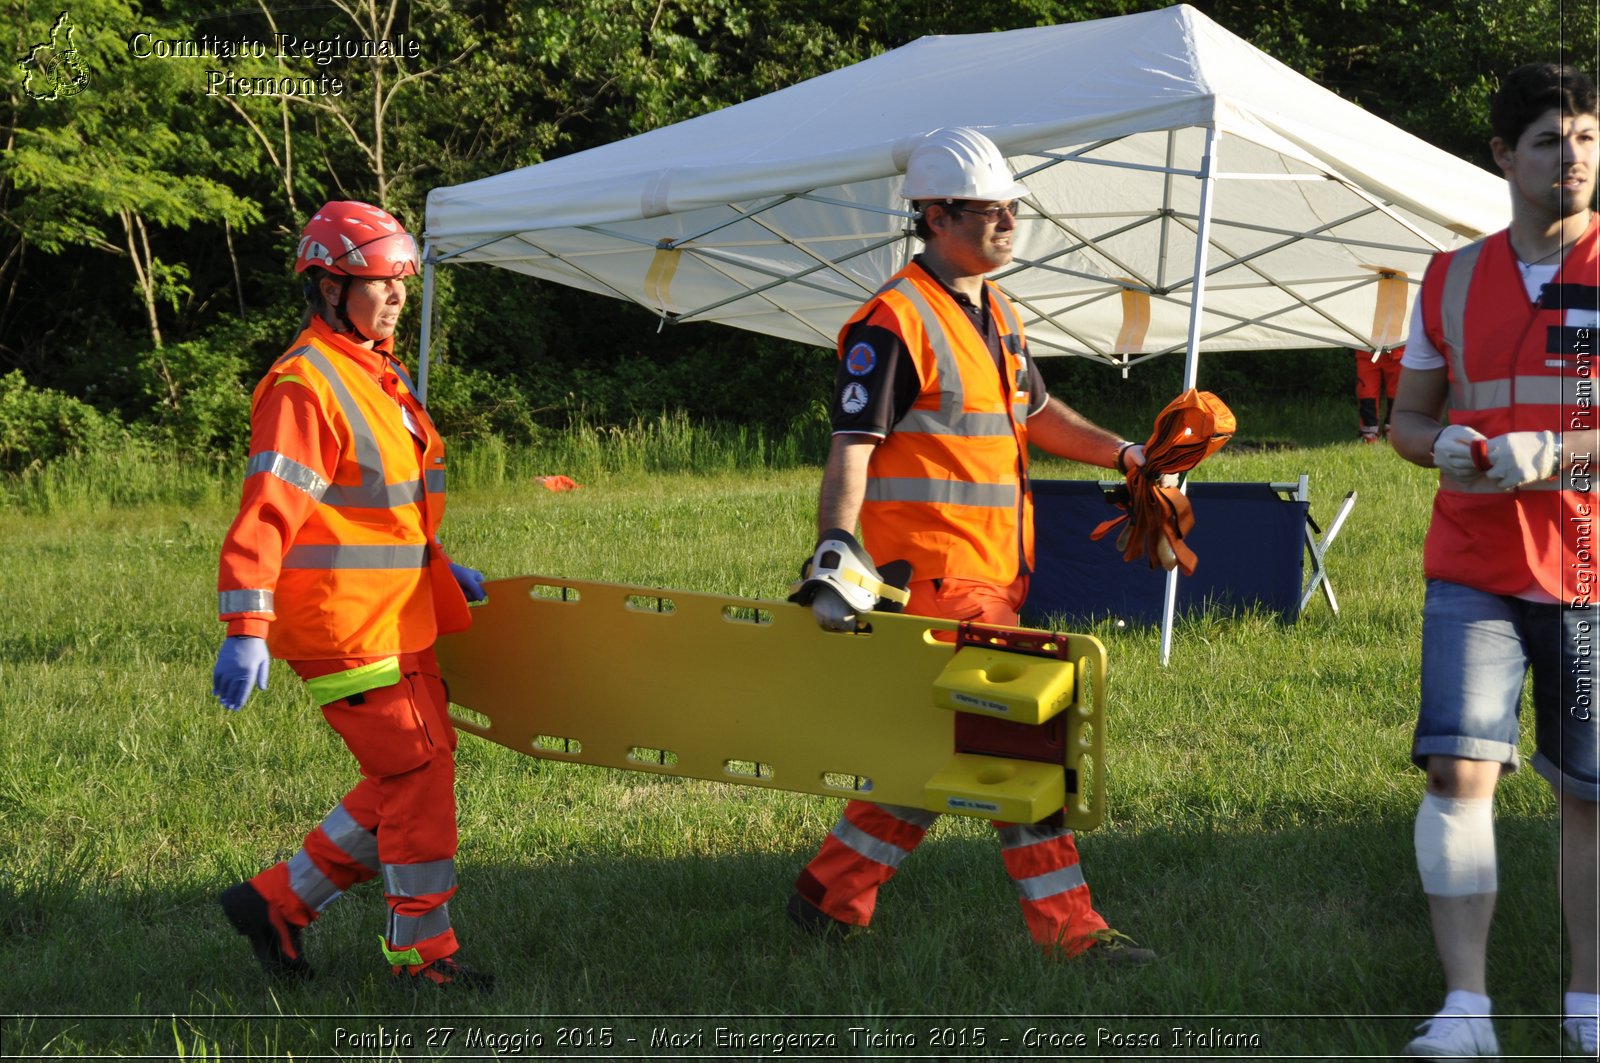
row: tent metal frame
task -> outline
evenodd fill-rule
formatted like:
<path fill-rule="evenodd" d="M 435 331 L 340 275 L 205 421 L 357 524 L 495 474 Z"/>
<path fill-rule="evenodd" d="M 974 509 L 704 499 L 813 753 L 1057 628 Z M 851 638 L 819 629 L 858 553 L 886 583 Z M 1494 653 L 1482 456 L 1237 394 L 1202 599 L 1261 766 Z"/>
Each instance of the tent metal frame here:
<path fill-rule="evenodd" d="M 1198 126 L 1206 137 L 1199 169 L 1176 162 L 1178 129 L 1167 130 L 1167 165 L 1159 166 L 1097 157 L 1092 154 L 1128 138 L 1107 138 L 1074 148 L 1027 152 L 1045 160 L 1018 173 L 1021 181 L 1059 165 L 1090 165 L 1163 174 L 1162 206 L 1148 212 L 1033 213 L 1026 218 L 1056 227 L 1072 242 L 1042 258 L 1018 261 L 990 277 L 1004 289 L 1007 278 L 1029 269 L 1084 281 L 1081 289 L 1066 287 L 1047 297 L 1065 304 L 1051 310 L 1041 305 L 1045 297 L 1008 295 L 1025 310 L 1024 327 L 1046 321 L 1082 348 L 1075 350 L 1042 335 L 1035 340 L 1045 356 L 1057 354 L 1087 357 L 1122 370 L 1178 351 L 1177 345 L 1135 354 L 1117 352 L 1069 327 L 1070 315 L 1129 289 L 1188 309 L 1192 322 L 1199 320 L 1208 278 L 1240 266 L 1283 293 L 1286 301 L 1249 316 L 1222 313 L 1233 323 L 1202 334 L 1192 323 L 1183 350 L 1246 327 L 1267 327 L 1297 342 L 1320 341 L 1330 346 L 1365 344 L 1367 338 L 1321 309 L 1318 304 L 1379 280 L 1377 275 L 1305 278 L 1289 286 L 1250 264 L 1253 260 L 1305 240 L 1371 248 L 1374 252 L 1432 253 L 1445 247 L 1393 208 L 1343 176 L 1325 169 L 1293 173 L 1222 172 L 1215 164 L 1221 133 L 1212 125 Z M 435 267 L 474 254 L 472 261 L 495 265 L 498 257 L 482 257 L 483 250 L 510 241 L 518 250 L 502 261 L 527 261 L 530 248 L 543 260 L 557 262 L 598 291 L 646 307 L 666 325 L 698 320 L 744 299 L 760 300 L 759 314 L 791 311 L 778 290 L 804 289 L 841 301 L 867 297 L 873 289 L 843 267 L 849 261 L 898 243 L 909 260 L 913 239 L 904 225 L 848 237 L 870 241 L 841 254 L 829 254 L 821 245 L 836 237 L 797 238 L 767 217 L 778 207 L 800 200 L 909 222 L 912 212 L 845 200 L 813 189 L 768 196 L 750 207 L 727 205 L 735 213 L 673 240 L 653 240 L 600 223 L 578 227 L 629 247 L 690 254 L 703 266 L 730 279 L 736 271 L 767 278 L 737 294 L 673 313 L 617 289 L 583 261 L 619 252 L 605 249 L 560 253 L 539 242 L 535 231 L 497 235 L 441 256 L 428 244 L 424 261 L 423 327 L 418 384 L 425 392 L 431 343 L 434 290 L 428 276 Z M 1211 216 L 1209 196 L 1198 214 L 1173 209 L 1175 180 L 1199 180 L 1203 190 L 1214 190 L 1215 181 L 1335 182 L 1367 206 L 1304 231 L 1241 219 Z M 1161 227 L 1156 277 L 1142 277 L 1107 246 L 1108 241 L 1153 224 Z M 1168 279 L 1171 227 L 1188 229 L 1200 247 L 1214 248 L 1224 259 L 1205 271 Z M 1332 235 L 1340 228 L 1378 213 L 1418 238 L 1414 246 Z M 735 248 L 788 245 L 807 257 L 809 264 L 797 270 L 764 269 L 738 257 Z M 1055 261 L 1077 253 L 1090 253 L 1138 283 L 1059 266 Z M 1273 324 L 1273 319 L 1305 306 L 1329 321 L 1328 335 Z M 713 234 L 745 221 L 760 226 L 773 240 L 704 245 Z M 1234 251 L 1218 235 L 1227 230 L 1280 235 L 1282 239 L 1248 252 Z M 1121 221 L 1097 232 L 1086 231 L 1085 222 Z M 1314 293 L 1303 289 L 1342 283 L 1347 286 Z M 834 339 L 811 326 L 822 346 Z"/>
<path fill-rule="evenodd" d="M 1080 353 L 1041 336 L 1036 343 L 1061 355 L 1087 357 L 1121 370 L 1179 351 L 1178 345 L 1139 353 L 1117 352 L 1074 331 L 1064 320 L 1077 311 L 1130 289 L 1187 309 L 1184 388 L 1196 387 L 1201 344 L 1245 327 L 1266 327 L 1298 340 L 1324 341 L 1328 346 L 1364 346 L 1368 340 L 1317 305 L 1361 286 L 1377 284 L 1380 275 L 1320 277 L 1288 284 L 1271 278 L 1251 261 L 1300 241 L 1322 241 L 1418 254 L 1444 250 L 1444 246 L 1393 208 L 1347 178 L 1326 168 L 1300 173 L 1222 172 L 1217 165 L 1221 135 L 1215 123 L 1183 128 L 1204 132 L 1198 169 L 1177 164 L 1179 129 L 1167 129 L 1166 166 L 1097 158 L 1092 154 L 1127 138 L 1109 138 L 1068 150 L 1032 150 L 1022 153 L 1047 160 L 1018 173 L 1021 180 L 1059 165 L 1092 165 L 1164 174 L 1161 206 L 1145 213 L 1031 214 L 1026 220 L 1048 223 L 1070 238 L 1071 245 L 1038 260 L 1019 261 L 990 277 L 1004 289 L 1006 278 L 1028 269 L 1043 270 L 1094 286 L 1037 296 L 1007 295 L 1025 311 L 1024 327 L 1046 321 L 1084 348 Z M 802 289 L 842 301 L 862 301 L 874 289 L 842 266 L 851 260 L 895 244 L 904 245 L 903 259 L 909 260 L 914 240 L 905 223 L 915 216 L 909 211 L 853 202 L 812 190 L 771 195 L 753 206 L 727 205 L 735 214 L 676 239 L 655 241 L 599 223 L 577 227 L 634 248 L 653 246 L 658 253 L 684 253 L 724 277 L 753 274 L 767 279 L 740 293 L 675 313 L 619 290 L 583 261 L 619 252 L 605 249 L 562 254 L 540 243 L 535 230 L 493 236 L 445 255 L 437 254 L 431 241 L 425 245 L 418 380 L 419 397 L 426 401 L 433 330 L 435 268 L 511 240 L 518 250 L 503 262 L 527 261 L 529 248 L 562 266 L 601 292 L 646 307 L 665 325 L 694 321 L 748 298 L 759 302 L 749 315 L 791 311 L 778 292 Z M 1218 180 L 1336 182 L 1367 206 L 1303 232 L 1212 214 Z M 869 242 L 833 256 L 817 246 L 837 237 L 799 239 L 766 217 L 775 209 L 796 199 L 875 214 L 902 224 L 879 233 L 851 234 L 849 239 Z M 1285 302 L 1249 316 L 1212 310 L 1232 322 L 1203 333 L 1207 292 L 1235 288 L 1209 284 L 1209 278 L 1240 266 L 1283 293 Z M 1105 245 L 1111 239 L 1153 224 L 1161 227 L 1156 276 L 1140 277 Z M 1380 213 L 1418 238 L 1415 246 L 1332 236 L 1340 226 Z M 737 257 L 736 247 L 789 246 L 805 255 L 809 264 L 797 270 L 767 269 Z M 1168 252 L 1173 225 L 1187 230 L 1196 237 L 1192 268 L 1187 274 L 1171 279 Z M 1081 251 L 1094 254 L 1137 282 L 1065 268 L 1056 261 Z M 1300 307 L 1311 308 L 1333 326 L 1328 336 L 1273 323 L 1273 319 Z M 724 229 L 749 221 L 771 234 L 773 240 L 707 245 L 697 243 Z M 1161 630 L 1161 662 L 1170 660 L 1178 574 L 1168 574 Z M 1282 239 L 1247 253 L 1232 251 L 1217 234 L 1229 230 L 1281 235 Z M 1196 215 L 1173 209 L 1176 180 L 1199 180 L 1200 200 Z M 1099 233 L 1083 232 L 1083 222 L 1117 222 Z M 806 322 L 825 347 L 835 339 Z M 1296 287 L 1340 285 L 1316 295 Z M 1042 307 L 1042 299 L 1067 302 L 1055 310 Z M 1224 260 L 1208 266 L 1213 248 Z M 470 260 L 496 265 L 497 256 Z"/>

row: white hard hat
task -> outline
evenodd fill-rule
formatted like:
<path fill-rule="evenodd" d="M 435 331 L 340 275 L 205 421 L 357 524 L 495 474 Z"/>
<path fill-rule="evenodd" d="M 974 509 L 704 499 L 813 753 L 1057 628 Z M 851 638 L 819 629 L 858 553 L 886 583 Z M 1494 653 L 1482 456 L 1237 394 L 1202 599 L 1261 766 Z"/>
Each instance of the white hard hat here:
<path fill-rule="evenodd" d="M 971 128 L 953 127 L 933 131 L 914 144 L 909 154 L 901 196 L 907 199 L 957 199 L 991 201 L 1014 199 L 1027 195 L 1027 189 L 1016 181 L 995 144 L 984 135 Z"/>

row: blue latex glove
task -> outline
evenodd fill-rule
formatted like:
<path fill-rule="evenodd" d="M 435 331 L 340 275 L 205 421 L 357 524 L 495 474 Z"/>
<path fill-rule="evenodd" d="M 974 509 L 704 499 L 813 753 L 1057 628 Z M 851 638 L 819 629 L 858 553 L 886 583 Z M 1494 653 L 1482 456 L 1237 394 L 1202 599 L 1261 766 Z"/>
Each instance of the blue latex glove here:
<path fill-rule="evenodd" d="M 469 602 L 476 602 L 485 600 L 486 594 L 483 588 L 484 574 L 477 570 L 452 562 L 450 566 L 451 573 Z"/>
<path fill-rule="evenodd" d="M 267 686 L 271 659 L 264 638 L 245 636 L 225 637 L 219 652 L 213 674 L 213 693 L 225 708 L 235 712 L 242 708 L 250 696 L 252 684 L 265 692 Z"/>

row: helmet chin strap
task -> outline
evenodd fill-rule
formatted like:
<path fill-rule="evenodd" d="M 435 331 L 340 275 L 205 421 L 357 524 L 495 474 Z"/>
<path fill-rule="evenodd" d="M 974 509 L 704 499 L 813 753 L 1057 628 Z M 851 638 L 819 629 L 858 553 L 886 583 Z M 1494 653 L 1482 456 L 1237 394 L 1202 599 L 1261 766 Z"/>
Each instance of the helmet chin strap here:
<path fill-rule="evenodd" d="M 343 325 L 342 331 L 352 333 L 365 343 L 372 344 L 379 342 L 374 338 L 368 336 L 357 327 L 348 315 L 346 308 L 348 293 L 353 277 L 347 275 L 340 275 L 340 286 L 337 304 L 333 308 L 333 312 L 338 321 L 334 323 Z"/>

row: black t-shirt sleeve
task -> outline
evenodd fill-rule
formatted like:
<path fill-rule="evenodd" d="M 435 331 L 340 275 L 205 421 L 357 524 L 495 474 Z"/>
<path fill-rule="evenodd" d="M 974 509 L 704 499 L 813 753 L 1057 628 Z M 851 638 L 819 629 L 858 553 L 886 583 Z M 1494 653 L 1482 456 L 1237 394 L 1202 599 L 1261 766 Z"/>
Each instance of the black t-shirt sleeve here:
<path fill-rule="evenodd" d="M 842 345 L 843 355 L 839 360 L 830 407 L 830 417 L 834 433 L 858 433 L 886 437 L 910 408 L 922 388 L 913 359 L 905 356 L 903 343 L 895 331 L 864 321 L 856 324 L 847 333 Z"/>
<path fill-rule="evenodd" d="M 1029 352 L 1027 358 L 1028 388 L 1030 396 L 1028 410 L 1029 417 L 1040 412 L 1048 401 L 1049 395 L 1036 361 Z"/>

